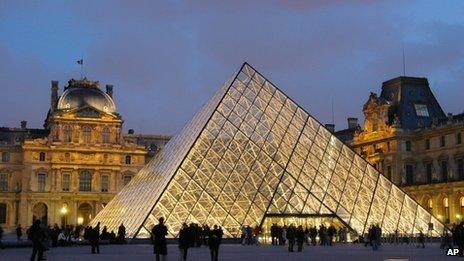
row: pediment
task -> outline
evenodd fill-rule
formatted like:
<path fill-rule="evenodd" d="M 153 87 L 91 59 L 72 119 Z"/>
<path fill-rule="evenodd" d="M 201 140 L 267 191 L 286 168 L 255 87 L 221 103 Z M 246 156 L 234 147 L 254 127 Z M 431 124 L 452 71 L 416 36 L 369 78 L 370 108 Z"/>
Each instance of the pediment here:
<path fill-rule="evenodd" d="M 82 118 L 101 118 L 104 116 L 105 116 L 115 117 L 115 115 L 102 111 L 99 110 L 91 106 L 86 106 L 81 108 L 80 108 L 66 112 L 65 115 L 74 115 L 75 117 Z"/>

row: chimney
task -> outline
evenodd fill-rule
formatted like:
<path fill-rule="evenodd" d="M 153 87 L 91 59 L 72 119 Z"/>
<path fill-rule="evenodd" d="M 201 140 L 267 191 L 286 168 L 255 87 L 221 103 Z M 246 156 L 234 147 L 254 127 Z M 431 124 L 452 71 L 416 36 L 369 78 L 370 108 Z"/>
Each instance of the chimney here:
<path fill-rule="evenodd" d="M 330 132 L 334 133 L 335 131 L 335 125 L 333 124 L 325 124 L 325 126 Z"/>
<path fill-rule="evenodd" d="M 348 124 L 348 129 L 350 129 L 357 128 L 358 124 L 358 118 L 353 118 L 349 117 L 351 118 L 347 118 Z"/>
<path fill-rule="evenodd" d="M 128 134 L 134 134 L 134 129 L 129 129 L 128 132 Z"/>
<path fill-rule="evenodd" d="M 112 99 L 113 97 L 113 85 L 107 84 L 106 87 L 106 92 Z"/>
<path fill-rule="evenodd" d="M 50 108 L 52 112 L 56 109 L 58 101 L 58 81 L 51 81 L 51 108 Z"/>
<path fill-rule="evenodd" d="M 21 129 L 23 130 L 27 129 L 27 121 L 24 120 L 20 122 Z"/>

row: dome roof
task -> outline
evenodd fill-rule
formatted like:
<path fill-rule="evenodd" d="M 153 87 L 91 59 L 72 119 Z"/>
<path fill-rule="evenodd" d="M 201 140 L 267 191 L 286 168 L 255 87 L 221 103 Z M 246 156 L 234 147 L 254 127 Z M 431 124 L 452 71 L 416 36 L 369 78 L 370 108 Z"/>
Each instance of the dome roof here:
<path fill-rule="evenodd" d="M 116 107 L 114 102 L 112 98 L 106 93 L 100 90 L 98 86 L 98 82 L 93 82 L 86 79 L 80 80 L 75 80 L 73 79 L 68 82 L 68 85 L 63 93 L 59 99 L 57 106 L 57 110 L 70 110 L 89 106 L 101 111 L 109 113 L 116 113 Z"/>

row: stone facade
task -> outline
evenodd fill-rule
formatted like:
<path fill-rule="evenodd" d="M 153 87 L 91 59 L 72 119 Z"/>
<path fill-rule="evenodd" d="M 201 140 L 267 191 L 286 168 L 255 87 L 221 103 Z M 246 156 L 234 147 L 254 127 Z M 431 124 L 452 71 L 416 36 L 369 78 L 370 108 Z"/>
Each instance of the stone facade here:
<path fill-rule="evenodd" d="M 425 78 L 400 77 L 383 83 L 381 96 L 372 92 L 363 109 L 365 118 L 364 127 L 355 131 L 352 139 L 346 141 L 354 150 L 365 158 L 374 166 L 422 205 L 443 222 L 448 224 L 462 221 L 464 216 L 464 144 L 463 140 L 464 130 L 464 114 L 456 115 L 445 115 L 436 101 Z"/>
<path fill-rule="evenodd" d="M 145 164 L 169 140 L 170 136 L 133 134 L 122 135 L 123 119 L 116 111 L 112 95 L 112 86 L 107 86 L 106 93 L 99 89 L 98 82 L 83 80 L 70 80 L 62 95 L 58 98 L 58 82 L 52 82 L 51 106 L 45 122 L 45 129 L 28 129 L 23 121 L 21 128 L 0 128 L 0 152 L 2 157 L 0 161 L 0 223 L 7 231 L 11 231 L 18 224 L 29 227 L 34 219 L 40 219 L 48 224 L 81 224 L 86 225 Z"/>

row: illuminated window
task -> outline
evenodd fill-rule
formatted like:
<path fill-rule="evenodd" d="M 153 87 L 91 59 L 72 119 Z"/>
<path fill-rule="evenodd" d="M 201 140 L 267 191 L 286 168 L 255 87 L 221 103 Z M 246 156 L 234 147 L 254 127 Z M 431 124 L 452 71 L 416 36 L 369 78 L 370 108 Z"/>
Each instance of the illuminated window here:
<path fill-rule="evenodd" d="M 43 161 L 41 162 L 45 161 L 45 156 L 46 156 L 45 152 L 40 152 L 39 155 L 39 161 Z"/>
<path fill-rule="evenodd" d="M 38 185 L 38 190 L 39 192 L 43 192 L 45 191 L 46 181 L 46 174 L 44 173 L 40 173 L 37 175 Z"/>
<path fill-rule="evenodd" d="M 79 191 L 91 191 L 91 179 L 92 177 L 90 172 L 88 171 L 82 171 L 79 176 Z"/>
<path fill-rule="evenodd" d="M 449 205 L 448 197 L 445 197 L 443 200 L 443 204 L 445 212 L 444 215 L 445 213 L 445 223 L 449 223 L 450 222 L 450 218 Z"/>
<path fill-rule="evenodd" d="M 464 197 L 460 197 L 460 211 L 461 215 L 464 215 Z"/>
<path fill-rule="evenodd" d="M 125 158 L 125 164 L 131 164 L 131 156 L 127 155 Z"/>
<path fill-rule="evenodd" d="M 417 116 L 422 117 L 429 117 L 429 113 L 426 105 L 424 104 L 414 104 L 415 109 L 416 113 Z"/>
<path fill-rule="evenodd" d="M 108 192 L 109 186 L 109 176 L 107 175 L 102 175 L 101 178 L 101 191 L 104 192 Z"/>
<path fill-rule="evenodd" d="M 70 189 L 70 173 L 63 173 L 62 178 L 62 190 L 65 191 L 69 191 Z"/>
<path fill-rule="evenodd" d="M 7 218 L 7 205 L 4 203 L 0 203 L 0 224 L 6 224 Z"/>
<path fill-rule="evenodd" d="M 102 139 L 103 143 L 110 143 L 110 131 L 108 127 L 105 127 L 102 132 Z"/>
<path fill-rule="evenodd" d="M 86 143 L 90 143 L 91 141 L 91 128 L 88 126 L 84 126 L 83 129 L 83 142 Z"/>
<path fill-rule="evenodd" d="M 131 181 L 132 177 L 132 175 L 124 175 L 123 178 L 123 184 L 126 185 Z"/>
<path fill-rule="evenodd" d="M 64 128 L 64 141 L 67 142 L 71 142 L 72 140 L 72 127 L 68 125 L 65 125 Z"/>
<path fill-rule="evenodd" d="M 8 152 L 2 152 L 1 157 L 2 162 L 9 162 L 10 160 L 10 153 Z"/>
<path fill-rule="evenodd" d="M 0 176 L 0 191 L 4 192 L 8 191 L 8 174 L 4 173 L 1 173 Z"/>

